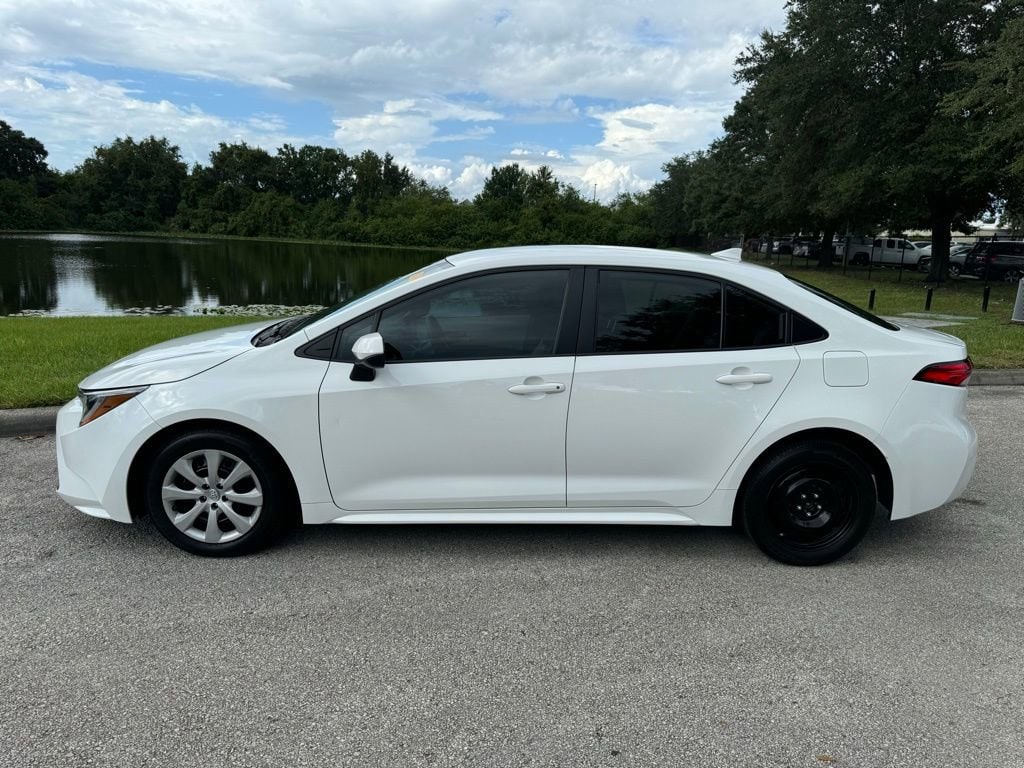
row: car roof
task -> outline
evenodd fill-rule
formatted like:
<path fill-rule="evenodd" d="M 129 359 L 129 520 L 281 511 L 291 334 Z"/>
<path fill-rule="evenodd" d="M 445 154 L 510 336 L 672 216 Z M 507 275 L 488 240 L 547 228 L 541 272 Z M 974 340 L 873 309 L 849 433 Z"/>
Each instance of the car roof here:
<path fill-rule="evenodd" d="M 692 269 L 696 271 L 723 274 L 721 267 L 731 267 L 748 274 L 752 270 L 775 273 L 757 265 L 734 261 L 702 253 L 616 246 L 586 245 L 547 245 L 543 246 L 520 246 L 477 250 L 452 255 L 445 258 L 454 266 L 472 270 L 493 267 L 544 265 L 581 265 L 660 268 L 680 270 Z"/>

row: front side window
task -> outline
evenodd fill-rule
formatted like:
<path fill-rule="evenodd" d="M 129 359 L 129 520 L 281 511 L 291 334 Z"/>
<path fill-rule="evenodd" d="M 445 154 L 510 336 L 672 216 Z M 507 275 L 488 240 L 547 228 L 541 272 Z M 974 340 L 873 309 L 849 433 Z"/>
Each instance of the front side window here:
<path fill-rule="evenodd" d="M 384 340 L 387 360 L 410 362 L 544 356 L 553 355 L 562 319 L 569 271 L 565 269 L 550 269 L 487 274 L 447 284 L 402 301 L 382 312 L 378 329 Z"/>
<path fill-rule="evenodd" d="M 594 350 L 599 354 L 631 352 L 663 352 L 720 349 L 721 307 L 721 286 L 718 281 L 689 276 L 652 273 L 603 270 L 598 275 L 596 324 Z"/>
<path fill-rule="evenodd" d="M 376 323 L 376 315 L 371 315 L 348 325 L 342 330 L 338 348 L 339 360 L 347 362 L 355 362 L 355 358 L 352 349 L 356 341 L 362 336 L 374 332 L 374 327 Z"/>

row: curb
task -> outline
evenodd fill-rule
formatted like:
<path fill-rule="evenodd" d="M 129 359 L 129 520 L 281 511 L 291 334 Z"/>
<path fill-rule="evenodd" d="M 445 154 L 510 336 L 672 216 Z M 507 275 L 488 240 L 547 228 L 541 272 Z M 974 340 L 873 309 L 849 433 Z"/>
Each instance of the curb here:
<path fill-rule="evenodd" d="M 61 406 L 35 408 L 11 409 L 0 410 L 0 438 L 5 438 L 36 434 L 48 434 L 55 431 L 56 414 Z M 975 369 L 970 380 L 970 386 L 1024 386 L 1024 369 L 1005 369 L 997 370 Z"/>
<path fill-rule="evenodd" d="M 57 412 L 61 406 L 52 406 L 49 407 L 0 410 L 0 437 L 12 437 L 37 434 L 46 434 L 54 432 Z"/>
<path fill-rule="evenodd" d="M 1003 386 L 1024 385 L 1024 369 L 976 369 L 971 373 L 970 386 Z"/>

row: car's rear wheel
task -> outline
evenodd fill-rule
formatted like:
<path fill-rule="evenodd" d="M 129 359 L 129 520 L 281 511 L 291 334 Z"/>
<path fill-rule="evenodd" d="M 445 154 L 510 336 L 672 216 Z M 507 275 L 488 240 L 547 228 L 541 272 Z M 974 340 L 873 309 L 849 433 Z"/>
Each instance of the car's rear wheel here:
<path fill-rule="evenodd" d="M 776 560 L 793 565 L 814 566 L 831 562 L 847 554 L 858 544 L 870 528 L 875 512 L 877 496 L 873 476 L 869 467 L 854 451 L 842 444 L 824 440 L 811 440 L 782 449 L 769 456 L 755 467 L 745 486 L 740 508 L 740 519 L 747 533 L 764 552 Z"/>
<path fill-rule="evenodd" d="M 1010 269 L 1004 273 L 1003 278 L 1005 282 L 1012 283 L 1016 283 L 1024 276 L 1024 272 L 1020 270 L 1014 269 Z"/>
<path fill-rule="evenodd" d="M 265 546 L 277 538 L 289 517 L 287 507 L 289 496 L 279 468 L 265 450 L 231 433 L 210 430 L 189 433 L 172 440 L 159 451 L 150 467 L 145 480 L 145 504 L 151 519 L 164 536 L 178 547 L 196 554 L 211 556 L 229 556 L 251 553 Z"/>
<path fill-rule="evenodd" d="M 956 264 L 949 264 L 947 268 L 947 273 L 950 278 L 955 280 L 961 278 L 961 269 L 960 265 Z"/>

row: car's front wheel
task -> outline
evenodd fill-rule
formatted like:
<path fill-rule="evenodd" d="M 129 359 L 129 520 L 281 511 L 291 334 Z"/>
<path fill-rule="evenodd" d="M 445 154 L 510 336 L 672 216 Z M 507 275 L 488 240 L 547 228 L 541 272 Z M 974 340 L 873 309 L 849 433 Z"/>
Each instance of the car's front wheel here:
<path fill-rule="evenodd" d="M 748 534 L 763 551 L 774 559 L 793 565 L 814 566 L 831 562 L 849 553 L 866 534 L 874 518 L 877 497 L 873 476 L 869 467 L 854 451 L 842 444 L 824 440 L 809 440 L 782 449 L 769 456 L 756 467 L 745 486 L 740 508 L 740 520 Z"/>
<path fill-rule="evenodd" d="M 192 432 L 173 439 L 159 451 L 151 464 L 145 480 L 145 504 L 150 517 L 163 535 L 177 546 L 192 553 L 209 556 L 229 556 L 251 553 L 267 545 L 279 535 L 288 519 L 289 495 L 280 470 L 265 450 L 232 433 L 212 430 Z"/>

